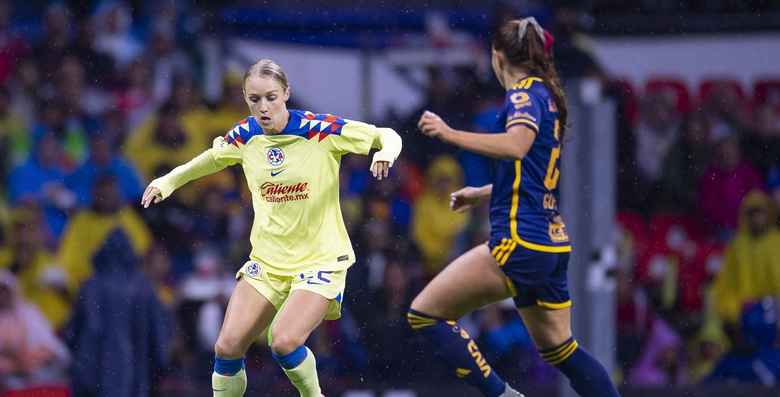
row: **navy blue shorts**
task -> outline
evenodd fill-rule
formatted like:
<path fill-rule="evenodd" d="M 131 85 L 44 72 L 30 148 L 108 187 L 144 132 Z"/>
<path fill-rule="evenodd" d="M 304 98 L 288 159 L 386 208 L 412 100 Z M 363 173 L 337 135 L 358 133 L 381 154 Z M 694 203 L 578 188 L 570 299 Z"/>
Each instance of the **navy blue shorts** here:
<path fill-rule="evenodd" d="M 529 249 L 508 239 L 500 241 L 491 241 L 488 245 L 492 255 L 511 283 L 513 290 L 515 303 L 518 308 L 529 307 L 534 305 L 549 309 L 560 309 L 570 307 L 572 303 L 569 294 L 567 278 L 567 271 L 570 252 L 555 253 L 545 252 Z"/>

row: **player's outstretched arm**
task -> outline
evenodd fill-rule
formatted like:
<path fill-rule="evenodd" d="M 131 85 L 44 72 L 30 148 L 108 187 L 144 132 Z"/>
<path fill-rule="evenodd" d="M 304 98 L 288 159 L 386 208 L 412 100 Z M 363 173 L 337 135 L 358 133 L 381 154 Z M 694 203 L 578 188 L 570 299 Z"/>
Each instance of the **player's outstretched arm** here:
<path fill-rule="evenodd" d="M 450 207 L 454 212 L 463 212 L 469 210 L 491 195 L 492 191 L 492 184 L 488 184 L 480 187 L 475 187 L 467 186 L 451 194 Z"/>
<path fill-rule="evenodd" d="M 489 134 L 477 133 L 454 130 L 435 113 L 425 111 L 418 122 L 418 127 L 423 134 L 433 138 L 437 138 L 466 150 L 472 151 L 492 158 L 518 160 L 522 159 L 528 152 L 535 138 L 535 131 L 521 124 L 511 126 L 505 133 Z"/>
<path fill-rule="evenodd" d="M 402 150 L 402 140 L 399 134 L 390 128 L 378 128 L 378 142 L 381 149 L 374 153 L 370 169 L 374 177 L 380 180 L 388 177 L 390 169 Z"/>
<path fill-rule="evenodd" d="M 149 205 L 159 203 L 171 195 L 174 191 L 190 181 L 215 173 L 225 168 L 230 165 L 240 162 L 240 153 L 238 153 L 238 149 L 226 143 L 223 137 L 219 137 L 214 140 L 213 147 L 200 154 L 188 162 L 173 169 L 167 174 L 152 181 L 146 189 L 142 197 L 141 204 L 144 208 L 148 208 Z"/>

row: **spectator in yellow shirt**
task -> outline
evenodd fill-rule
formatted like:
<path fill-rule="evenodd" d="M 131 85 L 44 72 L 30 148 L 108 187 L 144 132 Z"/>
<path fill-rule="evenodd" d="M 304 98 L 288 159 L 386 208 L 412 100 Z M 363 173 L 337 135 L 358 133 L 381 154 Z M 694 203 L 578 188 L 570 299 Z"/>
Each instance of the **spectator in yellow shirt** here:
<path fill-rule="evenodd" d="M 71 293 L 75 293 L 83 281 L 92 275 L 92 257 L 103 244 L 110 233 L 117 229 L 121 229 L 128 237 L 133 248 L 135 255 L 142 256 L 147 252 L 151 242 L 151 237 L 149 229 L 137 213 L 130 207 L 123 205 L 115 178 L 110 175 L 104 175 L 96 180 L 93 190 L 94 199 L 91 208 L 80 212 L 72 218 L 71 222 L 67 225 L 59 251 L 59 259 L 68 276 L 68 286 Z"/>
<path fill-rule="evenodd" d="M 451 254 L 454 242 L 457 235 L 464 230 L 468 220 L 468 214 L 464 212 L 453 212 L 450 208 L 450 194 L 460 188 L 462 184 L 462 171 L 459 164 L 450 156 L 440 156 L 435 159 L 428 168 L 426 178 L 426 188 L 414 206 L 413 221 L 413 237 L 422 252 L 427 275 L 432 277 L 446 264 Z"/>
<path fill-rule="evenodd" d="M 7 247 L 0 248 L 0 268 L 6 269 L 15 275 L 18 280 L 20 292 L 27 301 L 36 306 L 55 330 L 63 326 L 70 313 L 71 297 L 66 288 L 67 282 L 65 273 L 61 267 L 56 264 L 55 259 L 45 248 L 45 234 L 40 210 L 33 206 L 17 208 L 12 215 Z"/>

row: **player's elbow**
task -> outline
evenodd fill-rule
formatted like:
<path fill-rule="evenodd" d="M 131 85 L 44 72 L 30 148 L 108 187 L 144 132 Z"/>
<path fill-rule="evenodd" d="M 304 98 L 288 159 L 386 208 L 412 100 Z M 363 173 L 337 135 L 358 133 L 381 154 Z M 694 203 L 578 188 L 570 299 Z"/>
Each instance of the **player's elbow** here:
<path fill-rule="evenodd" d="M 506 146 L 506 151 L 505 156 L 510 160 L 521 160 L 527 155 L 528 149 L 522 145 L 514 144 Z"/>

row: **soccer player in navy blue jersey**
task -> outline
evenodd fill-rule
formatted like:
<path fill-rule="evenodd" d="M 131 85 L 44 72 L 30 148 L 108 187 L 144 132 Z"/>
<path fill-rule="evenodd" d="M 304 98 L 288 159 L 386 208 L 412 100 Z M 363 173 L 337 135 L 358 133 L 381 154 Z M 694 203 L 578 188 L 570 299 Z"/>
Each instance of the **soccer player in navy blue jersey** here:
<path fill-rule="evenodd" d="M 430 112 L 423 113 L 418 125 L 425 135 L 493 159 L 493 184 L 480 187 L 466 187 L 452 194 L 451 206 L 454 211 L 465 211 L 489 195 L 491 232 L 489 241 L 472 249 L 455 260 L 433 279 L 415 299 L 407 316 L 411 328 L 424 337 L 438 356 L 449 366 L 453 374 L 480 389 L 485 396 L 494 397 L 522 396 L 499 377 L 487 362 L 473 339 L 455 320 L 485 305 L 511 297 L 543 359 L 566 375 L 576 392 L 583 397 L 617 397 L 618 393 L 603 366 L 577 344 L 571 332 L 571 306 L 566 275 L 571 245 L 558 208 L 561 148 L 566 129 L 567 107 L 551 54 L 552 37 L 532 18 L 507 21 L 495 35 L 492 45 L 492 65 L 497 78 L 507 91 L 504 106 L 498 121 L 500 133 L 487 134 L 458 131 L 451 128 L 438 116 Z"/>

